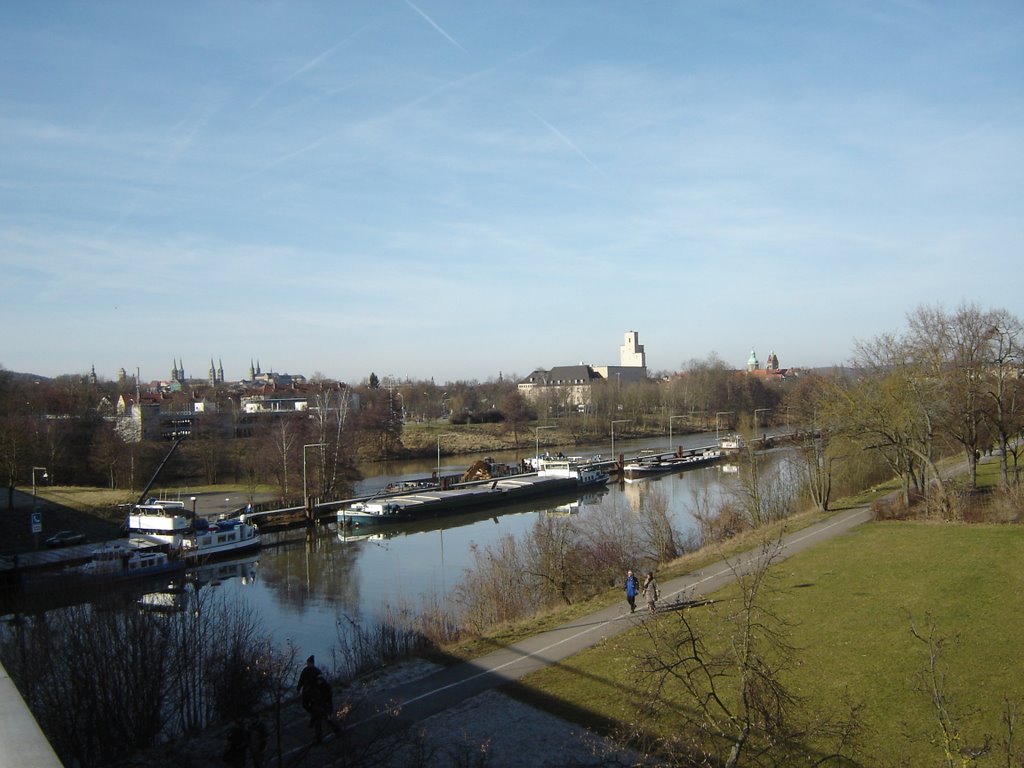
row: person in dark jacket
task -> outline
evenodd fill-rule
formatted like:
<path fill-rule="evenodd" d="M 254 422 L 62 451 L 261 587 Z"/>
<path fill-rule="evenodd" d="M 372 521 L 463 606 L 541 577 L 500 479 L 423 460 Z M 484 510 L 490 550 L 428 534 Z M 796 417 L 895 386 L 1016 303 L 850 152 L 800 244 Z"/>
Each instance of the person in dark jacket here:
<path fill-rule="evenodd" d="M 322 672 L 315 666 L 315 657 L 311 654 L 306 661 L 306 665 L 300 674 L 298 681 L 298 691 L 301 696 L 301 701 L 303 708 L 311 715 L 310 728 L 314 725 L 313 718 L 313 707 L 316 682 L 318 678 L 322 677 Z"/>
<path fill-rule="evenodd" d="M 626 598 L 630 608 L 631 613 L 635 611 L 635 601 L 640 589 L 639 580 L 629 569 L 626 574 L 625 589 Z"/>

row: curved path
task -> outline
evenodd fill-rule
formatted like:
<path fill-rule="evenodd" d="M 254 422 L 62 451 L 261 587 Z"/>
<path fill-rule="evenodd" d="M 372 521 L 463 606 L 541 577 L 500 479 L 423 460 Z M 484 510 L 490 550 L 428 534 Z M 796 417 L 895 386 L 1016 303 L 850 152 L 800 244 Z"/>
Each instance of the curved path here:
<path fill-rule="evenodd" d="M 622 604 L 600 610 L 471 661 L 460 663 L 390 689 L 383 695 L 360 703 L 346 720 L 346 738 L 357 738 L 362 732 L 376 737 L 385 732 L 398 730 L 457 705 L 482 692 L 519 679 L 548 665 L 558 662 L 607 638 L 631 628 L 647 614 L 645 609 L 631 615 L 623 599 Z M 706 597 L 734 580 L 736 574 L 755 564 L 762 555 L 758 548 L 668 581 L 661 585 L 663 610 Z M 859 507 L 833 515 L 823 521 L 783 537 L 773 558 L 780 560 L 845 532 L 872 518 L 868 507 Z M 305 764 L 304 756 L 312 753 L 307 744 L 289 751 L 290 765 Z"/>

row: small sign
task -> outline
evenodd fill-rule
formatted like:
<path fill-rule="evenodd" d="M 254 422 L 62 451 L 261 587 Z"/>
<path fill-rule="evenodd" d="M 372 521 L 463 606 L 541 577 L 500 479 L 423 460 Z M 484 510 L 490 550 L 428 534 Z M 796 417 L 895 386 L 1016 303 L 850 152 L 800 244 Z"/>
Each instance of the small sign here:
<path fill-rule="evenodd" d="M 37 534 L 42 532 L 41 512 L 31 512 L 31 529 L 33 534 Z"/>

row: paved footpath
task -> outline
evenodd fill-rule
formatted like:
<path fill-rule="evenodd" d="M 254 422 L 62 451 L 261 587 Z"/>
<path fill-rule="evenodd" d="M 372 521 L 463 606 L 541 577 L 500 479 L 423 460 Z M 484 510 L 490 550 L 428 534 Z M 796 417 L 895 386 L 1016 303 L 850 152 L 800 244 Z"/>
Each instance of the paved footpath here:
<path fill-rule="evenodd" d="M 546 666 L 557 662 L 634 626 L 647 613 L 644 608 L 631 615 L 623 598 L 622 604 L 598 611 L 479 658 L 452 666 L 388 690 L 384 695 L 362 703 L 347 719 L 345 728 L 351 733 L 379 733 L 407 726 L 462 703 L 473 696 L 523 677 Z M 662 585 L 662 605 L 702 599 L 735 580 L 735 575 L 756 563 L 761 555 L 759 548 L 707 566 L 696 572 L 672 579 Z M 831 516 L 826 520 L 783 537 L 775 559 L 780 560 L 844 533 L 872 518 L 868 507 L 860 507 Z M 308 750 L 308 744 L 288 751 L 288 765 L 309 764 L 318 750 Z"/>

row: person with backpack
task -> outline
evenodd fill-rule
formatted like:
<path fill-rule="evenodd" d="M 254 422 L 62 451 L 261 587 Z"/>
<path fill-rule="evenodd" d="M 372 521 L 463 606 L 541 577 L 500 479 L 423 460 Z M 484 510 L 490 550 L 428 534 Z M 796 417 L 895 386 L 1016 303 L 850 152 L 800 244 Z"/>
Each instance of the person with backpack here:
<path fill-rule="evenodd" d="M 625 589 L 626 598 L 632 614 L 635 610 L 635 600 L 639 590 L 639 580 L 629 569 L 626 574 Z"/>
<path fill-rule="evenodd" d="M 313 704 L 313 714 L 316 742 L 319 743 L 322 739 L 322 730 L 325 721 L 337 737 L 341 734 L 340 728 L 333 722 L 334 708 L 332 687 L 321 674 L 314 683 Z"/>
<path fill-rule="evenodd" d="M 660 596 L 660 591 L 654 576 L 653 572 L 648 572 L 643 587 L 643 593 L 646 599 L 650 613 L 655 613 L 656 609 L 656 603 Z"/>

